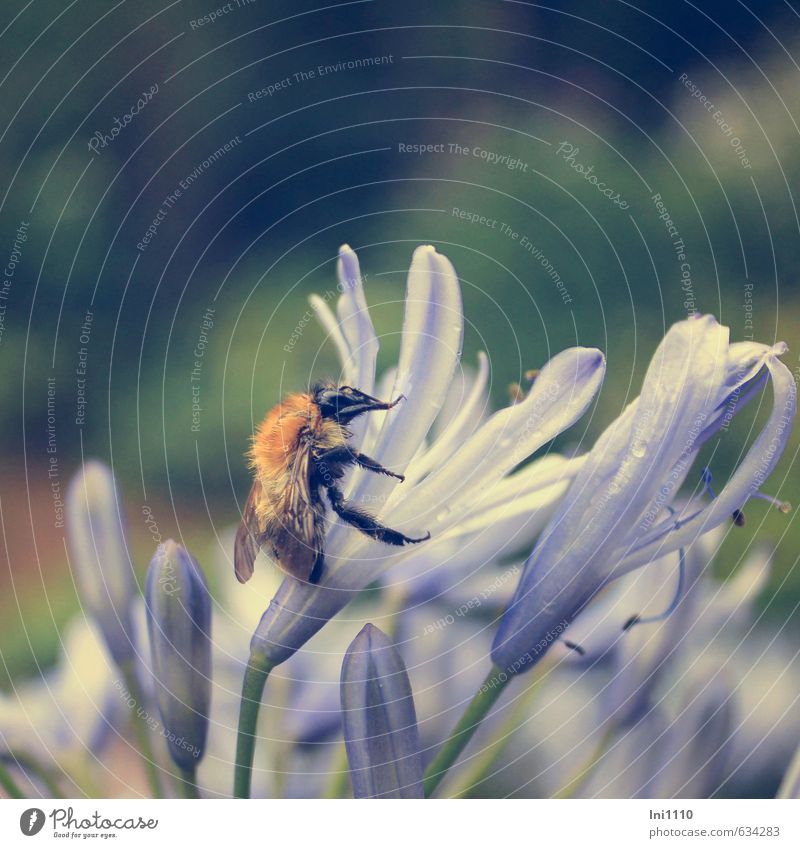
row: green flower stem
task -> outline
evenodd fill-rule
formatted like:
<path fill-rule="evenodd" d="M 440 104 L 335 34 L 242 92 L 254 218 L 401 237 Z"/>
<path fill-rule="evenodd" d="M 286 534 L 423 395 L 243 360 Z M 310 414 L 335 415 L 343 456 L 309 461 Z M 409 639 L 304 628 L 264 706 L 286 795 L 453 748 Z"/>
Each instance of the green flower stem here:
<path fill-rule="evenodd" d="M 425 797 L 431 797 L 451 767 L 455 763 L 466 746 L 505 688 L 513 677 L 497 667 L 493 667 L 452 732 L 426 770 L 424 781 Z"/>
<path fill-rule="evenodd" d="M 133 662 L 129 660 L 120 664 L 120 668 L 130 695 L 139 709 L 132 709 L 132 723 L 140 754 L 144 762 L 152 793 L 154 798 L 163 798 L 164 796 L 159 770 L 151 744 L 150 735 L 150 729 L 145 717 L 142 693 Z"/>
<path fill-rule="evenodd" d="M 21 799 L 25 797 L 23 793 L 17 785 L 15 780 L 2 762 L 0 760 L 0 788 L 12 799 Z"/>
<path fill-rule="evenodd" d="M 327 799 L 335 799 L 348 797 L 350 793 L 349 765 L 345 745 L 343 741 L 337 742 L 337 749 L 334 759 L 331 776 L 324 792 L 323 797 Z"/>
<path fill-rule="evenodd" d="M 546 674 L 540 672 L 524 692 L 520 694 L 512 708 L 508 717 L 485 748 L 477 758 L 474 765 L 453 789 L 452 797 L 466 798 L 473 794 L 478 785 L 491 776 L 493 767 L 510 742 L 513 735 L 529 719 L 532 697 L 537 693 Z M 540 667 L 544 673 L 545 668 L 543 663 Z"/>
<path fill-rule="evenodd" d="M 584 763 L 567 783 L 551 797 L 558 799 L 567 799 L 575 797 L 575 793 L 579 790 L 595 767 L 606 753 L 615 735 L 615 728 L 612 724 L 604 731 L 598 744 Z"/>
<path fill-rule="evenodd" d="M 186 799 L 200 799 L 196 778 L 196 768 L 192 767 L 186 769 L 180 768 L 178 772 L 178 776 L 180 787 L 182 797 Z"/>
<path fill-rule="evenodd" d="M 249 798 L 251 790 L 252 767 L 254 755 L 257 723 L 264 687 L 272 666 L 264 658 L 251 653 L 244 676 L 240 706 L 235 768 L 233 794 L 235 798 Z"/>

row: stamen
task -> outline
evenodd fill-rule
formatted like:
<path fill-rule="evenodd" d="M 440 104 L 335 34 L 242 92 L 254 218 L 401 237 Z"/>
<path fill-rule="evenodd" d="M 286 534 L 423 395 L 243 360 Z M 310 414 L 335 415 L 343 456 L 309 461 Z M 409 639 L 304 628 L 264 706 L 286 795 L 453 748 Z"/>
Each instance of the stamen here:
<path fill-rule="evenodd" d="M 683 596 L 685 579 L 685 551 L 682 547 L 679 553 L 678 582 L 675 595 L 669 606 L 661 613 L 657 615 L 647 617 L 643 617 L 638 614 L 632 616 L 625 623 L 621 629 L 625 632 L 640 624 L 649 624 L 662 622 L 672 614 L 678 606 Z"/>
<path fill-rule="evenodd" d="M 776 498 L 757 491 L 752 497 L 766 501 L 772 505 L 783 514 L 788 514 L 792 509 L 792 504 L 786 501 L 781 501 Z"/>
<path fill-rule="evenodd" d="M 704 491 L 714 500 L 717 496 L 711 485 L 712 475 L 710 470 L 708 467 L 704 467 L 701 473 L 701 480 L 703 484 Z"/>
<path fill-rule="evenodd" d="M 763 500 L 768 502 L 782 513 L 787 515 L 792 509 L 792 505 L 786 501 L 781 501 L 773 497 L 760 492 L 756 492 L 750 497 Z M 713 499 L 717 497 L 711 485 L 712 474 L 706 466 L 701 473 L 701 480 L 703 484 L 705 492 Z M 745 515 L 742 509 L 735 509 L 731 516 L 734 526 L 741 527 L 745 526 Z"/>
<path fill-rule="evenodd" d="M 541 373 L 541 369 L 530 369 L 524 373 L 525 378 L 527 381 L 532 383 L 539 375 Z"/>

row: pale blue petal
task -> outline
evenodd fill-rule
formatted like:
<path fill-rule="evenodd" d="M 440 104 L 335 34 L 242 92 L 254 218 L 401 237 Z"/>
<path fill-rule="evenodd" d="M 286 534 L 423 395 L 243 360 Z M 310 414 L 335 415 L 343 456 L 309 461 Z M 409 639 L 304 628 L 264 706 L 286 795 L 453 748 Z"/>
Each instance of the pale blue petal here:
<path fill-rule="evenodd" d="M 384 510 L 401 521 L 413 519 L 424 522 L 439 511 L 458 514 L 464 510 L 463 501 L 469 501 L 473 507 L 480 507 L 482 500 L 507 473 L 574 423 L 586 410 L 602 383 L 605 371 L 605 361 L 601 351 L 589 348 L 572 348 L 557 355 L 545 365 L 525 400 L 496 413 L 458 449 L 454 455 L 414 489 L 413 495 L 398 488 Z"/>
<path fill-rule="evenodd" d="M 369 313 L 365 297 L 358 259 L 354 251 L 347 244 L 340 247 L 337 271 L 342 294 L 337 303 L 337 313 L 342 332 L 348 344 L 353 362 L 348 369 L 354 374 L 353 385 L 360 390 L 371 395 L 374 389 L 376 362 L 379 345 Z"/>
<path fill-rule="evenodd" d="M 386 417 L 374 445 L 369 447 L 370 454 L 387 467 L 402 472 L 418 450 L 440 409 L 460 358 L 463 334 L 463 317 L 460 287 L 455 271 L 449 261 L 431 246 L 415 249 L 408 277 L 405 314 L 398 366 L 392 397 L 403 395 L 407 398 Z M 376 482 L 384 486 L 387 481 L 369 475 L 366 482 Z M 367 487 L 373 495 L 378 487 Z"/>
<path fill-rule="evenodd" d="M 408 277 L 406 306 L 398 368 L 392 398 L 402 395 L 407 398 L 384 417 L 383 425 L 373 441 L 368 440 L 360 447 L 364 452 L 391 470 L 402 473 L 419 449 L 440 409 L 460 358 L 463 333 L 463 316 L 459 283 L 451 263 L 431 246 L 415 249 Z M 398 483 L 394 479 L 355 469 L 350 498 L 367 504 L 384 503 L 387 496 Z M 329 532 L 329 551 L 340 557 L 344 552 L 343 532 L 347 532 L 340 523 Z"/>
<path fill-rule="evenodd" d="M 718 495 L 702 510 L 687 520 L 683 520 L 667 535 L 655 541 L 644 540 L 644 544 L 630 551 L 623 562 L 623 570 L 627 571 L 666 552 L 690 544 L 693 539 L 728 520 L 734 511 L 742 508 L 748 499 L 761 487 L 776 465 L 788 441 L 796 412 L 797 390 L 791 371 L 773 355 L 767 358 L 766 364 L 772 379 L 773 395 L 773 409 L 764 427 L 752 444 L 745 457 Z"/>
<path fill-rule="evenodd" d="M 317 295 L 309 296 L 309 302 L 321 326 L 326 333 L 328 338 L 333 342 L 337 350 L 342 370 L 342 383 L 356 385 L 357 374 L 355 368 L 355 362 L 348 343 L 334 314 L 325 300 Z"/>
<path fill-rule="evenodd" d="M 478 355 L 479 364 L 478 371 L 469 392 L 459 410 L 449 422 L 441 434 L 433 443 L 418 459 L 414 459 L 406 471 L 406 484 L 410 486 L 416 483 L 437 466 L 444 463 L 474 430 L 481 422 L 481 418 L 488 401 L 486 389 L 489 375 L 489 359 L 482 350 Z"/>

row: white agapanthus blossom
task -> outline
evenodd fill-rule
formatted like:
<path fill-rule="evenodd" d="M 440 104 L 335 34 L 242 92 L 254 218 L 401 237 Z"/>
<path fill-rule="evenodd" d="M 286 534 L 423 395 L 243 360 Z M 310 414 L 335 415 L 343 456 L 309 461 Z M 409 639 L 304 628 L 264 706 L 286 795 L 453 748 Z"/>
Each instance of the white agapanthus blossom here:
<path fill-rule="evenodd" d="M 433 428 L 459 367 L 464 325 L 460 286 L 451 262 L 428 245 L 415 250 L 409 272 L 400 352 L 390 397 L 407 399 L 389 412 L 375 414 L 356 429 L 353 440 L 360 450 L 394 472 L 405 474 L 405 482 L 355 469 L 346 485 L 345 496 L 377 517 L 410 534 L 431 533 L 430 541 L 397 550 L 370 539 L 339 521 L 331 521 L 325 540 L 326 570 L 317 586 L 287 576 L 261 619 L 251 646 L 262 665 L 273 667 L 287 659 L 357 594 L 390 568 L 400 578 L 404 563 L 411 569 L 438 550 L 444 556 L 452 554 L 453 544 L 482 537 L 474 552 L 485 561 L 508 539 L 481 533 L 516 515 L 528 517 L 555 504 L 584 461 L 550 455 L 512 474 L 519 465 L 582 416 L 602 383 L 606 363 L 598 349 L 575 347 L 558 354 L 542 368 L 527 396 L 481 423 L 488 369 L 487 359 L 481 356 L 477 378 L 459 410 L 439 432 Z M 321 323 L 337 347 L 342 367 L 341 381 L 371 395 L 374 391 L 378 341 L 368 311 L 357 256 L 348 246 L 341 247 L 338 265 L 341 294 L 334 313 L 321 297 L 310 301 Z M 464 545 L 462 568 L 470 568 L 471 546 Z"/>

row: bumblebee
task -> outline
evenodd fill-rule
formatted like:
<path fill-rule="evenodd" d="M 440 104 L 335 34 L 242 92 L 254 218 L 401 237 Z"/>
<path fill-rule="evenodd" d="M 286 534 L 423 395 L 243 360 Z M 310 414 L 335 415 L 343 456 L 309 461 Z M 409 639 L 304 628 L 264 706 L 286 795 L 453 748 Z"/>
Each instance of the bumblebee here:
<path fill-rule="evenodd" d="M 353 465 L 403 481 L 403 475 L 389 470 L 351 446 L 348 441 L 352 434 L 347 425 L 360 415 L 377 410 L 390 410 L 405 398 L 401 395 L 393 401 L 383 402 L 354 388 L 319 382 L 307 393 L 291 394 L 268 412 L 254 435 L 248 457 L 255 479 L 246 502 L 235 540 L 234 565 L 237 578 L 242 584 L 252 576 L 256 557 L 260 548 L 267 545 L 275 560 L 286 572 L 303 581 L 318 582 L 324 567 L 325 507 L 323 491 L 335 515 L 371 538 L 396 546 L 419 543 L 430 539 L 430 532 L 420 538 L 413 538 L 381 524 L 370 514 L 346 501 L 337 484 L 349 466 Z"/>

